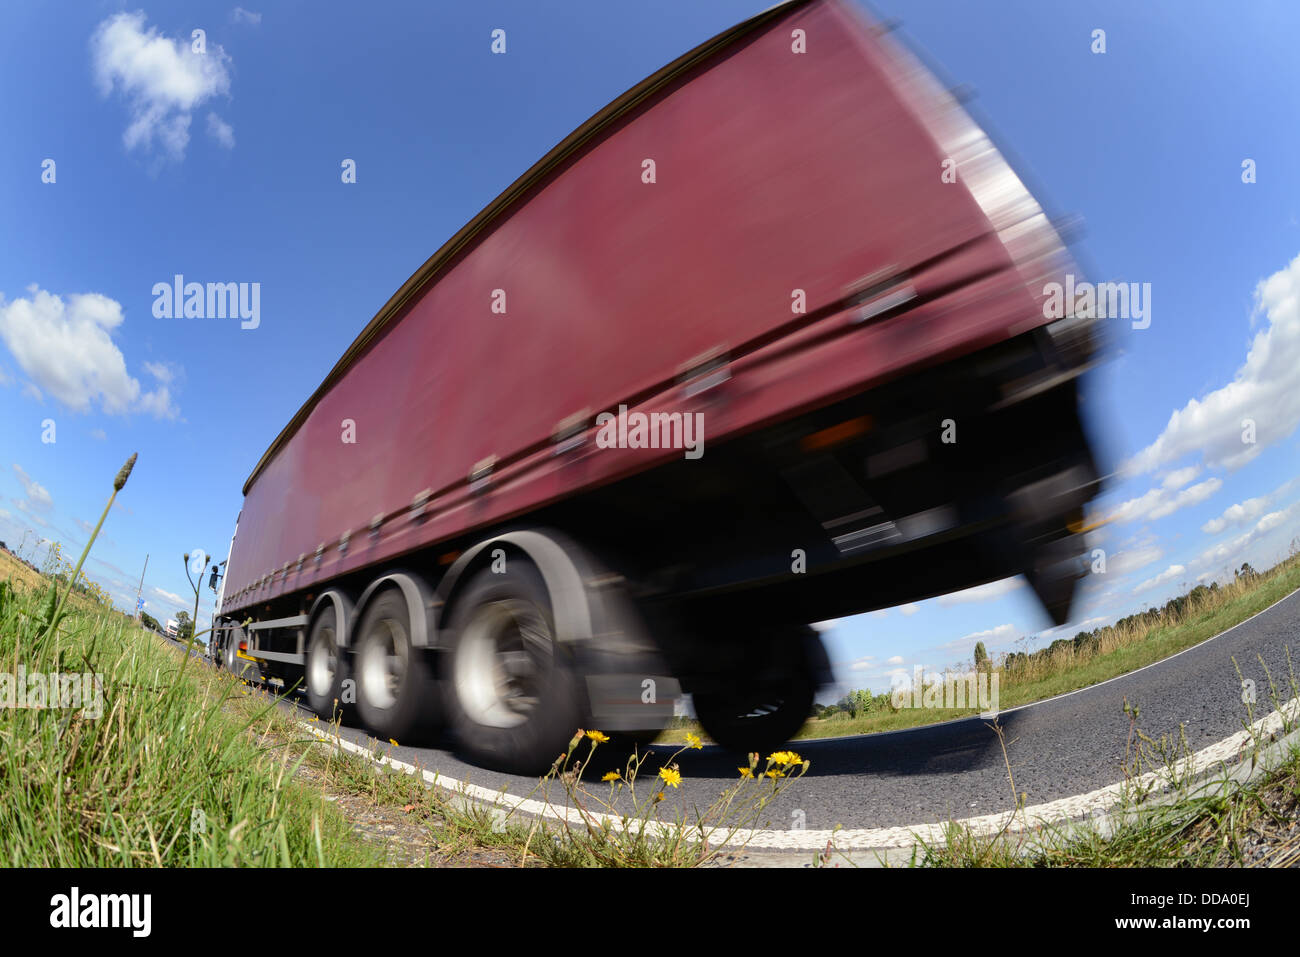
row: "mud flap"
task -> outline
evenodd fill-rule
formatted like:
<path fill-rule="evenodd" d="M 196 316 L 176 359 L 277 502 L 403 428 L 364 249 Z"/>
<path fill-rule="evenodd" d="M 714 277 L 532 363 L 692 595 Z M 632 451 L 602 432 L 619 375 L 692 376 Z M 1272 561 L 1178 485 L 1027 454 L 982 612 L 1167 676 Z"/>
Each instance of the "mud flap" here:
<path fill-rule="evenodd" d="M 1069 621 L 1077 584 L 1085 573 L 1086 563 L 1081 555 L 1082 543 L 1081 536 L 1071 535 L 1064 538 L 1058 539 L 1036 549 L 1031 564 L 1024 572 L 1026 579 L 1056 626 L 1062 625 Z"/>

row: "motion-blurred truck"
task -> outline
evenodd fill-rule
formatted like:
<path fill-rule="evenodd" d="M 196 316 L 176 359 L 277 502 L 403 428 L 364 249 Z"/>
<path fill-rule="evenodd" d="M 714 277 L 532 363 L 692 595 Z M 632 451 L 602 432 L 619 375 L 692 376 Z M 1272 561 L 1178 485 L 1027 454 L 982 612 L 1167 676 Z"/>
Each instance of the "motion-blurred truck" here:
<path fill-rule="evenodd" d="M 652 740 L 684 691 L 709 737 L 738 751 L 774 747 L 797 732 L 832 667 L 810 624 L 1024 574 L 1055 622 L 1066 620 L 1080 570 L 1082 518 L 1100 483 L 1078 408 L 1077 381 L 1095 353 L 1093 323 L 1082 317 L 1049 318 L 1044 287 L 1074 269 L 1048 217 L 979 127 L 907 52 L 846 2 L 798 0 L 775 7 L 707 41 L 624 93 L 568 136 L 439 249 L 383 306 L 257 463 L 247 481 L 214 623 L 223 661 L 302 688 L 317 713 L 353 715 L 376 737 L 409 743 L 443 728 L 468 761 L 523 774 L 546 768 L 580 726 L 617 734 L 617 745 Z"/>

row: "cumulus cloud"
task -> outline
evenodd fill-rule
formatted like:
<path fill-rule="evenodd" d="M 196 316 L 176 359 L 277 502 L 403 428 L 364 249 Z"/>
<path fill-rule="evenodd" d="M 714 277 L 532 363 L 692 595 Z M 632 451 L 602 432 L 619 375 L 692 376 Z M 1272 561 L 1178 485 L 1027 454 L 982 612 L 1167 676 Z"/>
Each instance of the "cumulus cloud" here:
<path fill-rule="evenodd" d="M 901 614 L 905 616 L 910 616 L 916 614 L 920 609 L 918 604 L 914 603 L 909 603 L 899 608 Z"/>
<path fill-rule="evenodd" d="M 1265 495 L 1248 499 L 1232 505 L 1218 517 L 1204 524 L 1200 529 L 1207 534 L 1218 534 L 1230 526 L 1244 527 L 1256 521 L 1274 503 L 1286 495 L 1300 484 L 1300 478 L 1294 478 L 1284 483 L 1276 489 Z"/>
<path fill-rule="evenodd" d="M 20 465 L 15 462 L 12 466 L 13 470 L 24 489 L 25 500 L 15 500 L 19 507 L 25 511 L 47 512 L 52 508 L 53 500 L 48 490 L 32 479 Z"/>
<path fill-rule="evenodd" d="M 232 12 L 231 16 L 232 22 L 253 25 L 259 25 L 262 19 L 262 14 L 258 12 L 249 11 L 241 7 L 236 7 Z"/>
<path fill-rule="evenodd" d="M 171 383 L 174 377 L 174 373 L 167 364 L 147 361 L 143 363 L 144 370 L 160 382 L 165 383 Z"/>
<path fill-rule="evenodd" d="M 985 630 L 973 633 L 943 644 L 942 648 L 948 650 L 963 650 L 974 647 L 977 642 L 996 643 L 1005 644 L 1019 638 L 1021 633 L 1013 624 L 1007 623 Z"/>
<path fill-rule="evenodd" d="M 1226 542 L 1221 543 L 1206 550 L 1194 560 L 1200 566 L 1219 564 L 1233 558 L 1268 533 L 1284 526 L 1300 517 L 1300 502 L 1286 508 L 1265 514 L 1246 532 Z"/>
<path fill-rule="evenodd" d="M 904 664 L 904 656 L 896 655 L 889 658 L 886 663 L 891 666 L 900 666 Z"/>
<path fill-rule="evenodd" d="M 1201 465 L 1192 465 L 1187 467 L 1169 472 L 1162 478 L 1162 487 L 1168 490 L 1179 489 L 1186 485 L 1201 473 Z"/>
<path fill-rule="evenodd" d="M 1231 525 L 1236 526 L 1243 526 L 1259 518 L 1268 506 L 1269 502 L 1268 497 L 1256 497 L 1232 505 L 1217 518 L 1210 520 L 1202 526 L 1201 530 L 1208 534 L 1218 534 Z"/>
<path fill-rule="evenodd" d="M 1158 438 L 1123 465 L 1123 470 L 1131 474 L 1149 472 L 1189 455 L 1199 454 L 1207 465 L 1237 469 L 1253 459 L 1264 448 L 1290 437 L 1300 423 L 1300 255 L 1283 268 L 1260 282 L 1255 289 L 1256 315 L 1265 317 L 1268 324 L 1254 336 L 1245 360 L 1230 383 L 1174 411 Z M 1244 421 L 1254 422 L 1254 443 L 1243 442 Z"/>
<path fill-rule="evenodd" d="M 124 321 L 120 303 L 96 293 L 69 295 L 66 300 L 32 285 L 27 289 L 32 298 L 20 298 L 8 303 L 0 296 L 0 337 L 27 377 L 38 398 L 43 390 L 66 408 L 82 413 L 97 406 L 110 415 L 142 410 L 159 418 L 174 419 L 178 414 L 165 384 L 147 393 L 138 380 L 128 374 L 125 359 L 110 335 Z"/>
<path fill-rule="evenodd" d="M 1124 575 L 1158 561 L 1165 554 L 1161 548 L 1154 546 L 1121 550 L 1108 561 L 1107 570 L 1115 575 Z"/>
<path fill-rule="evenodd" d="M 189 40 L 166 38 L 154 27 L 146 28 L 144 11 L 116 14 L 99 23 L 90 41 L 93 73 L 102 96 L 118 93 L 127 103 L 130 119 L 122 138 L 127 150 L 158 151 L 165 159 L 182 160 L 189 141 L 189 131 L 194 110 L 209 99 L 229 93 L 229 57 L 219 45 L 207 44 L 205 52 L 195 53 Z"/>
<path fill-rule="evenodd" d="M 209 112 L 207 116 L 207 131 L 220 145 L 227 149 L 233 149 L 235 144 L 232 126 L 223 120 L 215 113 Z"/>
<path fill-rule="evenodd" d="M 1164 571 L 1155 576 L 1140 583 L 1134 590 L 1134 594 L 1162 585 L 1175 580 L 1187 572 L 1186 566 L 1180 564 L 1176 564 L 1169 567 Z"/>
<path fill-rule="evenodd" d="M 1017 577 L 1004 579 L 942 596 L 938 599 L 938 603 L 943 606 L 949 606 L 964 603 L 986 601 L 1001 597 L 1024 586 L 1024 580 Z"/>
<path fill-rule="evenodd" d="M 169 602 L 173 604 L 183 605 L 187 605 L 186 599 L 179 595 L 164 590 L 155 586 L 150 586 L 147 590 L 151 595 L 162 602 Z"/>
<path fill-rule="evenodd" d="M 1163 484 L 1148 491 L 1141 496 L 1124 502 L 1114 510 L 1110 518 L 1117 523 L 1125 523 L 1144 519 L 1155 520 L 1166 517 L 1183 508 L 1205 502 L 1222 487 L 1222 479 L 1211 478 L 1195 485 L 1176 491 Z"/>

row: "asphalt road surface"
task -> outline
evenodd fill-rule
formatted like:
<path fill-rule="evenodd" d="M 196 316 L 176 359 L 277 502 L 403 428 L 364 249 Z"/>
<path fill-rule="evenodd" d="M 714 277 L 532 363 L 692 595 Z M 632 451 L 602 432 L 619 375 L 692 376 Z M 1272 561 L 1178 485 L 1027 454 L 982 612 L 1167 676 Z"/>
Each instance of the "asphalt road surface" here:
<path fill-rule="evenodd" d="M 1286 647 L 1300 670 L 1300 595 L 1299 591 L 1233 629 L 1162 662 L 1093 687 L 1000 714 L 1016 790 L 1025 792 L 1031 805 L 1085 793 L 1120 781 L 1130 723 L 1122 710 L 1125 700 L 1141 708 L 1139 727 L 1150 736 L 1176 735 L 1183 724 L 1192 753 L 1241 730 L 1246 713 L 1234 657 L 1244 676 L 1257 684 L 1256 720 L 1273 710 L 1262 660 L 1277 681 L 1281 700 L 1290 698 Z M 1014 805 L 1002 748 L 985 719 L 973 718 L 895 732 L 799 742 L 790 745 L 812 763 L 808 773 L 764 812 L 763 824 L 782 830 L 802 813 L 807 829 L 891 827 L 933 823 L 1009 810 Z M 706 808 L 723 788 L 736 780 L 740 758 L 716 747 L 684 752 L 678 759 L 683 779 L 680 789 L 667 788 L 667 807 Z M 538 781 L 484 770 L 459 761 L 442 741 L 430 747 L 391 747 L 392 757 L 464 781 L 523 798 Z M 643 772 L 654 776 L 660 760 L 676 749 L 657 745 Z M 362 729 L 343 727 L 342 735 L 362 745 L 371 739 Z"/>

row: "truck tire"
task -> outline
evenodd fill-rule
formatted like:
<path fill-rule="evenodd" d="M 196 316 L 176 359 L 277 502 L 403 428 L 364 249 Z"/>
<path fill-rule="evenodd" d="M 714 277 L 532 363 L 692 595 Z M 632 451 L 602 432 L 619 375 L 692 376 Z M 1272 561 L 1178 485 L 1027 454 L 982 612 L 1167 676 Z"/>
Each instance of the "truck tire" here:
<path fill-rule="evenodd" d="M 337 645 L 335 608 L 327 604 L 312 624 L 306 652 L 304 689 L 309 708 L 321 718 L 327 720 L 346 717 L 351 712 L 354 701 L 345 701 L 344 682 L 351 677 L 348 658 Z"/>
<path fill-rule="evenodd" d="M 402 742 L 426 737 L 436 723 L 437 691 L 426 652 L 412 642 L 409 610 L 402 592 L 395 588 L 385 588 L 368 604 L 360 621 L 354 642 L 355 652 L 352 668 L 356 683 L 356 707 L 365 727 L 377 737 Z"/>
<path fill-rule="evenodd" d="M 579 728 L 585 709 L 581 682 L 556 631 L 549 593 L 534 565 L 517 557 L 503 574 L 484 569 L 453 600 L 448 666 L 442 678 L 449 728 L 461 755 L 468 761 L 499 771 L 529 775 L 545 773 Z"/>
<path fill-rule="evenodd" d="M 697 718 L 710 738 L 720 746 L 738 753 L 759 752 L 761 763 L 768 753 L 778 749 L 792 738 L 808 719 L 816 692 L 815 683 L 808 675 L 795 671 L 776 683 L 755 683 L 741 682 L 734 686 L 720 686 L 694 692 L 693 701 Z"/>

